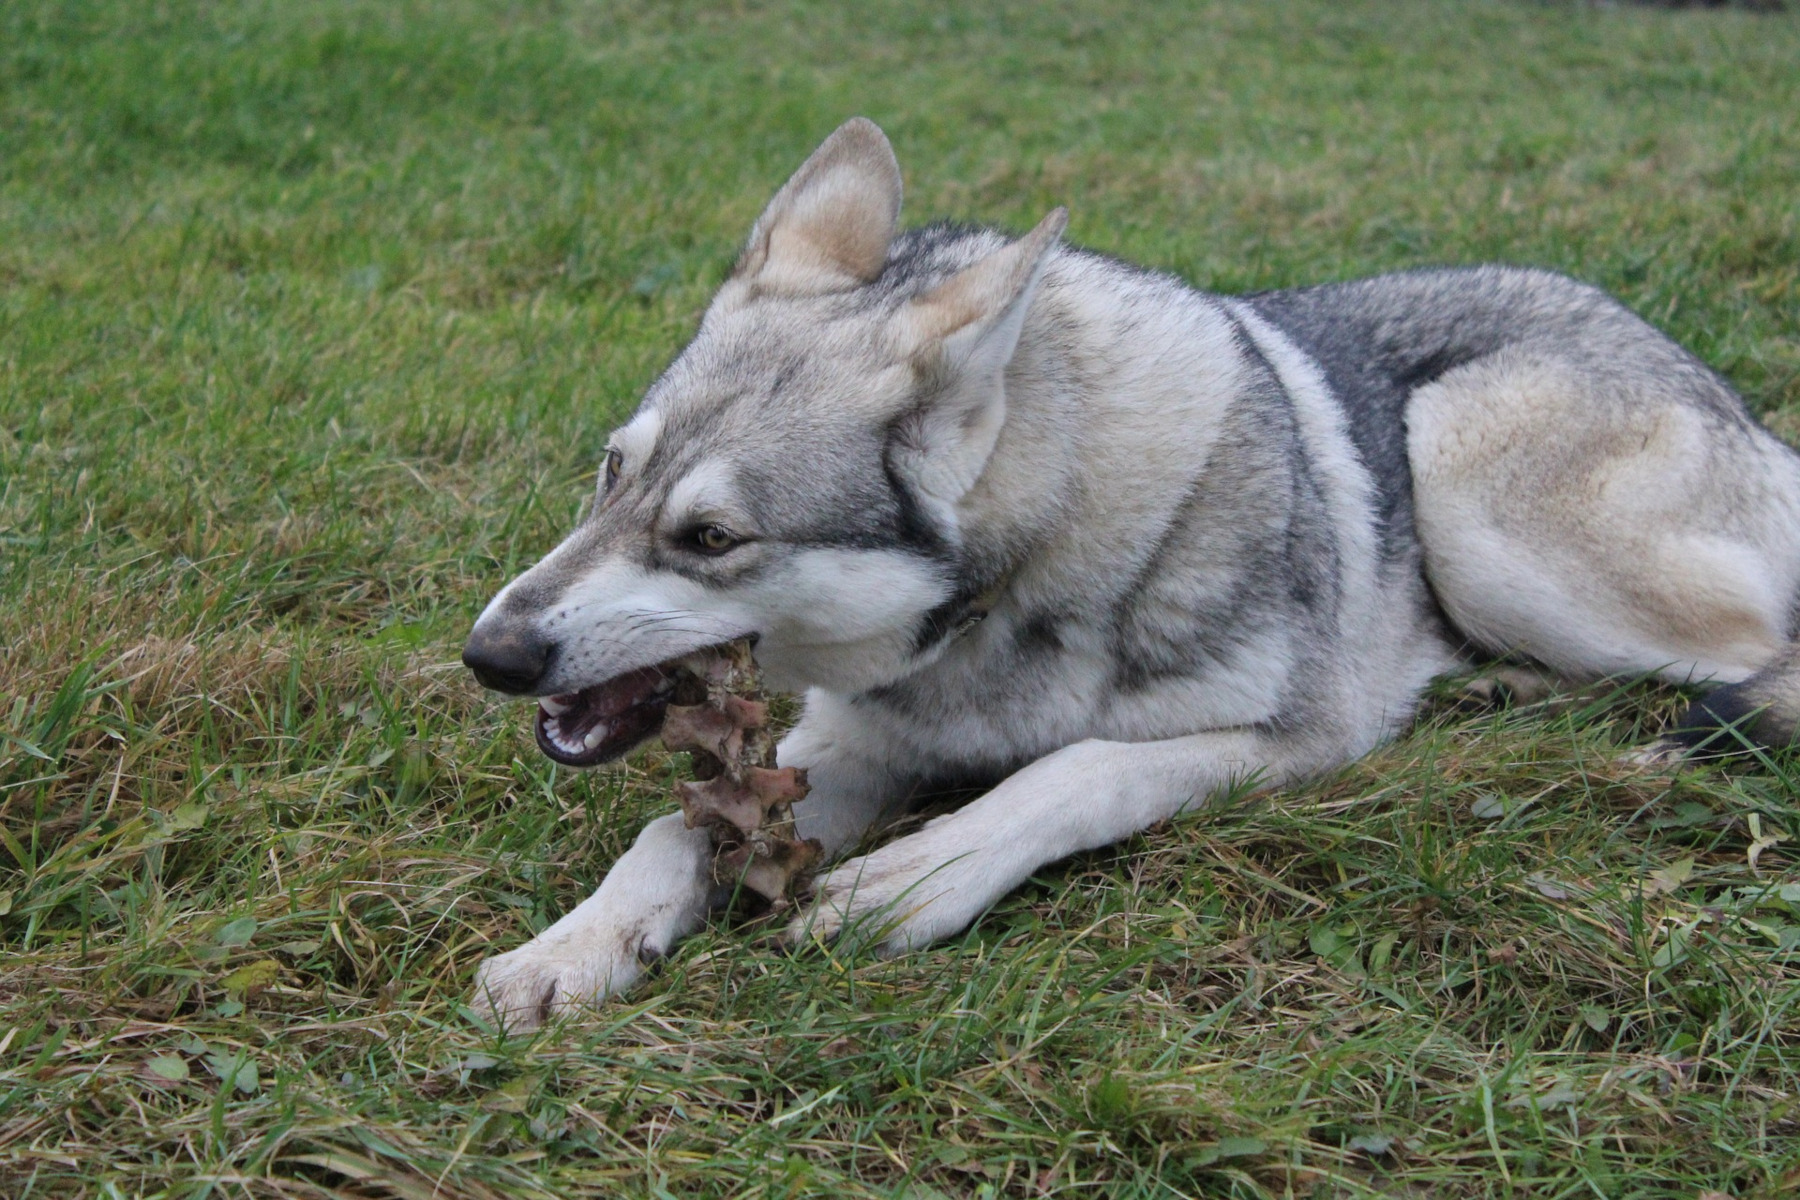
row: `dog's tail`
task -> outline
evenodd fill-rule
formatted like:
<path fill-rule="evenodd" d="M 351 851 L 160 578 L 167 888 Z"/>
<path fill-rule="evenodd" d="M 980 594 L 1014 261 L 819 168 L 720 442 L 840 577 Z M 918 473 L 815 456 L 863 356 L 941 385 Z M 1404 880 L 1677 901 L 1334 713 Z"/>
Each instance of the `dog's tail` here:
<path fill-rule="evenodd" d="M 1700 756 L 1727 754 L 1751 748 L 1785 749 L 1800 741 L 1800 643 L 1792 643 L 1748 679 L 1716 689 L 1694 701 L 1677 720 L 1666 737 Z"/>

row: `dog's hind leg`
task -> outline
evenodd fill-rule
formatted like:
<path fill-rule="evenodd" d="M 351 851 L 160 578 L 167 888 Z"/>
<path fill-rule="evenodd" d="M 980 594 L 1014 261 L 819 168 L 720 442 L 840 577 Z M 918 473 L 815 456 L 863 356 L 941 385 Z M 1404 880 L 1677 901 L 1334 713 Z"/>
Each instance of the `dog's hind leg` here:
<path fill-rule="evenodd" d="M 1497 663 L 1468 679 L 1459 690 L 1459 698 L 1470 707 L 1495 707 L 1536 704 L 1549 698 L 1557 692 L 1562 682 L 1555 675 L 1530 666 L 1506 663 Z"/>
<path fill-rule="evenodd" d="M 1714 756 L 1739 752 L 1749 744 L 1766 748 L 1800 745 L 1800 644 L 1792 644 L 1750 677 L 1700 696 L 1676 719 L 1664 737 L 1634 757 L 1641 763 L 1656 764 L 1683 756 Z"/>
<path fill-rule="evenodd" d="M 1490 652 L 1523 654 L 1572 679 L 1655 673 L 1673 682 L 1737 683 L 1772 661 L 1788 643 L 1800 581 L 1800 459 L 1749 418 L 1729 391 L 1697 367 L 1611 372 L 1525 350 L 1510 350 L 1464 365 L 1416 391 L 1407 410 L 1417 524 L 1430 580 L 1449 617 L 1464 634 Z"/>
<path fill-rule="evenodd" d="M 959 931 L 1041 867 L 1075 853 L 1108 845 L 1187 809 L 1196 808 L 1235 784 L 1278 785 L 1352 756 L 1346 747 L 1300 743 L 1245 727 L 1140 744 L 1089 740 L 1060 749 L 1015 773 L 982 797 L 867 855 L 844 862 L 817 883 L 815 906 L 789 925 L 789 940 L 846 935 L 873 943 L 879 952 L 891 954 L 922 946 Z"/>

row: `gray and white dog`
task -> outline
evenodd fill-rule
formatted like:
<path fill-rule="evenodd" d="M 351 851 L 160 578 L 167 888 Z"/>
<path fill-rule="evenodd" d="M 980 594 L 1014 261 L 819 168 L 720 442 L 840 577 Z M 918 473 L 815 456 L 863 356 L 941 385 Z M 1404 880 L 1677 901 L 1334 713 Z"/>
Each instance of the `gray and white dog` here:
<path fill-rule="evenodd" d="M 969 805 L 822 874 L 802 925 L 828 936 L 858 924 L 887 953 L 958 932 L 1046 863 L 1123 838 L 1242 782 L 1276 786 L 1350 761 L 1404 728 L 1433 677 L 1497 655 L 1520 655 L 1567 679 L 1643 674 L 1718 685 L 1683 728 L 1738 724 L 1763 739 L 1787 740 L 1799 709 L 1800 457 L 1759 424 L 1719 376 L 1598 289 L 1549 272 L 1496 266 L 1422 271 L 1231 299 L 1061 243 L 1062 209 L 1022 237 L 951 225 L 896 232 L 902 179 L 878 127 L 857 118 L 828 138 L 770 202 L 695 335 L 612 439 L 593 510 L 569 538 L 497 595 L 475 625 L 464 659 L 486 686 L 539 697 L 537 742 L 557 762 L 582 768 L 617 756 L 657 729 L 669 687 L 660 666 L 749 635 L 771 686 L 805 692 L 804 715 L 778 749 L 782 764 L 807 767 L 813 792 L 795 809 L 801 832 L 840 856 L 925 788 L 991 786 Z M 517 1029 L 620 990 L 700 923 L 715 902 L 708 839 L 674 813 L 651 822 L 590 898 L 529 943 L 482 964 L 476 1002 Z"/>

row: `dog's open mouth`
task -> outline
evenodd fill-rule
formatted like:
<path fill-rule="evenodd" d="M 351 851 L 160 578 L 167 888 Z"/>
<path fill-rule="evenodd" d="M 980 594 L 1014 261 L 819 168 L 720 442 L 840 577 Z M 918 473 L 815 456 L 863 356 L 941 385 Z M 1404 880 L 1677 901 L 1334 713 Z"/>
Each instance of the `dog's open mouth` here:
<path fill-rule="evenodd" d="M 580 768 L 590 767 L 621 756 L 660 730 L 666 711 L 685 681 L 704 689 L 692 667 L 713 653 L 712 648 L 628 673 L 574 692 L 540 698 L 534 724 L 536 741 L 545 756 L 562 765 Z"/>
<path fill-rule="evenodd" d="M 658 730 L 682 669 L 674 663 L 637 670 L 576 692 L 540 698 L 534 730 L 539 748 L 552 760 L 570 767 L 589 767 L 620 756 Z"/>

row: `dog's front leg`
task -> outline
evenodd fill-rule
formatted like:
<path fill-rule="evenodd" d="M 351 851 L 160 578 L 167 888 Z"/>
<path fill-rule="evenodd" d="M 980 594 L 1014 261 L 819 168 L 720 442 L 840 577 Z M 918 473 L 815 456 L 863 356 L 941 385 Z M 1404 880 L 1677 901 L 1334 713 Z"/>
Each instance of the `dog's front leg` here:
<path fill-rule="evenodd" d="M 827 863 L 852 846 L 872 828 L 892 815 L 892 808 L 908 795 L 918 772 L 896 767 L 896 763 L 909 755 L 879 726 L 869 722 L 844 698 L 815 690 L 807 695 L 804 715 L 777 748 L 779 765 L 804 767 L 808 770 L 809 797 L 793 806 L 798 835 L 819 841 Z"/>
<path fill-rule="evenodd" d="M 699 926 L 712 904 L 711 847 L 706 831 L 686 829 L 679 811 L 650 821 L 591 896 L 525 945 L 485 960 L 477 971 L 472 1004 L 511 1033 L 531 1029 L 554 1016 L 619 992 L 638 980 L 646 966 Z"/>
<path fill-rule="evenodd" d="M 679 811 L 651 821 L 610 870 L 594 894 L 526 945 L 484 961 L 477 972 L 473 1005 L 516 1033 L 631 987 L 653 961 L 699 927 L 710 910 L 727 896 L 711 879 L 712 848 L 705 830 L 688 830 Z M 878 732 L 860 723 L 849 707 L 828 696 L 810 696 L 806 716 L 778 748 L 781 765 L 807 767 L 812 792 L 794 808 L 800 834 L 819 839 L 830 858 L 854 843 L 904 791 L 907 781 L 889 769 L 892 754 Z"/>
<path fill-rule="evenodd" d="M 1150 743 L 1081 742 L 1049 755 L 1007 778 L 991 792 L 866 856 L 844 862 L 818 883 L 816 906 L 789 925 L 790 939 L 845 935 L 868 939 L 880 953 L 891 954 L 922 946 L 959 931 L 1042 866 L 1075 853 L 1111 844 L 1176 813 L 1206 803 L 1209 797 L 1241 781 L 1276 785 L 1330 761 L 1329 754 L 1307 753 L 1281 740 L 1252 730 L 1227 730 Z"/>

